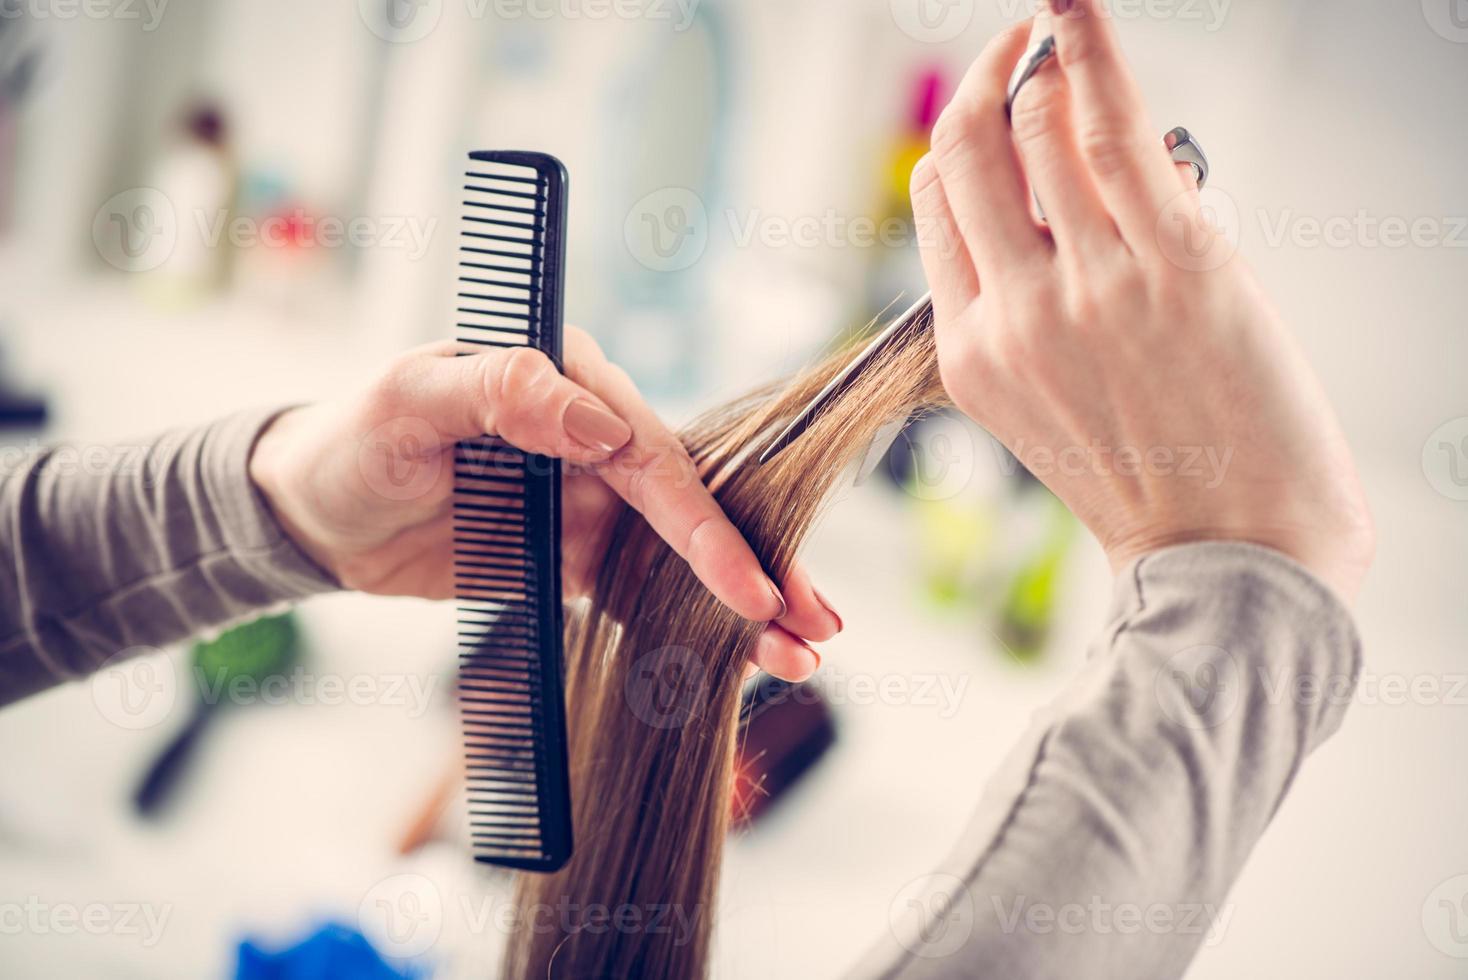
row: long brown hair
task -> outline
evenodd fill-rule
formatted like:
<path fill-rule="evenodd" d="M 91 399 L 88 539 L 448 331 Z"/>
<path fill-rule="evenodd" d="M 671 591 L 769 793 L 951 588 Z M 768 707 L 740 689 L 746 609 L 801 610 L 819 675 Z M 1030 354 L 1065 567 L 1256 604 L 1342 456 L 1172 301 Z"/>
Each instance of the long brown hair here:
<path fill-rule="evenodd" d="M 570 618 L 567 641 L 567 692 L 576 851 L 566 868 L 551 876 L 523 876 L 516 891 L 522 926 L 507 949 L 504 976 L 519 978 L 693 978 L 706 975 L 722 847 L 728 828 L 742 671 L 763 626 L 742 619 L 716 601 L 640 517 L 628 511 L 614 529 L 589 607 Z M 704 480 L 777 581 L 782 581 L 834 483 L 883 425 L 944 401 L 927 319 L 906 330 L 815 422 L 801 439 L 763 467 L 753 458 L 759 448 L 840 370 L 850 352 L 836 354 L 787 385 L 772 386 L 700 417 L 680 435 Z"/>

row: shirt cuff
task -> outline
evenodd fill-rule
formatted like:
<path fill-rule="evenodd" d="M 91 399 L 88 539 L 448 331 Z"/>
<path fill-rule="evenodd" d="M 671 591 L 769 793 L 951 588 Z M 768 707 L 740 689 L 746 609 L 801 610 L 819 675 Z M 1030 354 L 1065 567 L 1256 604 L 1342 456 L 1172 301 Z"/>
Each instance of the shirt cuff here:
<path fill-rule="evenodd" d="M 1247 542 L 1195 542 L 1165 548 L 1136 559 L 1119 574 L 1111 612 L 1112 638 L 1124 631 L 1145 639 L 1149 633 L 1177 644 L 1176 623 L 1185 620 L 1200 623 L 1288 623 L 1293 644 L 1285 644 L 1286 657 L 1275 649 L 1265 661 L 1263 647 L 1239 643 L 1239 649 L 1218 652 L 1227 659 L 1212 664 L 1226 683 L 1230 672 L 1237 671 L 1245 697 L 1285 698 L 1303 714 L 1307 753 L 1333 734 L 1339 727 L 1358 684 L 1362 664 L 1361 641 L 1351 612 L 1334 591 L 1304 566 L 1280 551 Z M 1200 647 L 1180 648 L 1175 657 L 1184 669 L 1199 667 L 1187 660 L 1218 659 Z"/>
<path fill-rule="evenodd" d="M 288 409 L 275 408 L 237 413 L 212 425 L 205 443 L 201 468 L 207 493 L 217 513 L 225 543 L 243 571 L 257 579 L 276 601 L 292 601 L 343 588 L 335 576 L 305 553 L 281 526 L 264 496 L 249 475 L 249 462 L 256 443 L 271 423 Z"/>

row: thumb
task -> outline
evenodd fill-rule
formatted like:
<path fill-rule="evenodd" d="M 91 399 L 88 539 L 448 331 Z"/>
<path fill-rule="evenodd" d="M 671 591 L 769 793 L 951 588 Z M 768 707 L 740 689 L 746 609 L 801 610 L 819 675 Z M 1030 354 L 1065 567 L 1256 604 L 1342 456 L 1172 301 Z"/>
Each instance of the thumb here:
<path fill-rule="evenodd" d="M 416 351 L 403 358 L 380 384 L 374 412 L 382 418 L 411 417 L 423 420 L 437 433 L 439 449 L 462 439 L 494 434 L 523 451 L 585 463 L 602 461 L 631 441 L 632 428 L 597 397 L 560 373 L 546 355 L 532 348 L 484 349 L 450 343 Z"/>

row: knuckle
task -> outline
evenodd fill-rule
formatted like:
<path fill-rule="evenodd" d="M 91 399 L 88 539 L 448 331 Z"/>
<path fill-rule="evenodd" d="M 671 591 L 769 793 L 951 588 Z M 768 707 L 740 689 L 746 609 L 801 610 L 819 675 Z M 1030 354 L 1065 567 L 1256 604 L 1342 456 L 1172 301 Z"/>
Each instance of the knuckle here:
<path fill-rule="evenodd" d="M 1064 120 L 1064 107 L 1059 101 L 1060 93 L 1050 77 L 1035 79 L 1022 91 L 1013 104 L 1011 114 L 1011 124 L 1017 143 L 1023 145 L 1050 140 L 1059 130 Z"/>
<path fill-rule="evenodd" d="M 457 340 L 445 338 L 440 340 L 431 341 L 410 349 L 399 356 L 406 358 L 417 358 L 428 359 L 452 357 L 466 346 L 468 346 Z"/>
<path fill-rule="evenodd" d="M 548 387 L 554 370 L 548 358 L 538 351 L 528 348 L 518 348 L 507 352 L 500 356 L 496 365 L 487 368 L 490 372 L 490 395 L 494 404 L 501 406 L 502 410 L 513 410 L 516 406 L 531 401 Z"/>
<path fill-rule="evenodd" d="M 1121 292 L 1114 283 L 1111 271 L 1102 264 L 1080 260 L 1068 264 L 1066 273 L 1062 278 L 1056 311 L 1061 325 L 1070 328 L 1075 334 L 1085 334 L 1100 325 L 1110 302 Z"/>
<path fill-rule="evenodd" d="M 977 115 L 968 104 L 955 101 L 944 110 L 932 129 L 931 138 L 931 148 L 936 159 L 950 161 L 963 155 L 969 142 L 969 136 L 977 120 Z"/>
<path fill-rule="evenodd" d="M 419 373 L 428 360 L 430 355 L 421 350 L 412 350 L 394 356 L 389 362 L 383 376 L 384 381 L 402 382 Z"/>
<path fill-rule="evenodd" d="M 1031 360 L 1034 349 L 1033 337 L 1037 330 L 1032 322 L 1023 324 L 1015 323 L 1006 324 L 1004 328 L 994 331 L 989 341 L 989 356 L 997 370 L 1012 376 L 1023 373 Z"/>
<path fill-rule="evenodd" d="M 951 102 L 934 126 L 931 138 L 931 150 L 939 173 L 945 177 L 961 180 L 980 175 L 991 168 L 992 143 L 983 134 L 984 127 L 996 126 L 1003 117 L 1002 108 L 986 98 Z"/>
<path fill-rule="evenodd" d="M 914 202 L 924 202 L 928 200 L 931 192 L 939 186 L 940 180 L 936 166 L 931 156 L 924 156 L 914 168 L 909 181 L 909 190 L 910 196 Z"/>
<path fill-rule="evenodd" d="M 1132 268 L 1091 277 L 1091 285 L 1082 299 L 1080 308 L 1071 312 L 1083 324 L 1096 322 L 1109 311 L 1129 311 L 1147 305 L 1147 289 L 1139 272 Z"/>
<path fill-rule="evenodd" d="M 1112 177 L 1136 167 L 1145 146 L 1133 127 L 1114 122 L 1098 122 L 1084 127 L 1079 134 L 1079 144 L 1085 159 L 1095 174 L 1102 179 Z"/>
<path fill-rule="evenodd" d="M 1105 47 L 1088 31 L 1072 31 L 1065 38 L 1065 43 L 1056 46 L 1057 60 L 1062 68 L 1069 69 L 1087 64 L 1105 53 Z"/>
<path fill-rule="evenodd" d="M 421 375 L 428 356 L 420 351 L 410 351 L 394 357 L 367 391 L 366 396 L 370 411 L 377 415 L 392 414 L 403 401 L 403 393 L 411 389 L 416 379 Z"/>
<path fill-rule="evenodd" d="M 990 38 L 983 47 L 976 62 L 976 72 L 996 86 L 1002 87 L 1007 81 L 1012 69 L 1013 59 L 1010 55 L 1016 45 L 1027 42 L 1032 30 L 1032 23 L 1029 19 L 1010 24 Z"/>
<path fill-rule="evenodd" d="M 625 491 L 625 498 L 630 506 L 639 513 L 645 513 L 651 467 L 648 463 L 648 455 L 629 447 L 614 455 L 611 461 L 616 467 L 625 471 L 627 475 Z"/>
<path fill-rule="evenodd" d="M 1088 287 L 1074 291 L 1066 300 L 1066 320 L 1077 327 L 1080 332 L 1090 332 L 1104 322 L 1103 315 L 1107 307 L 1104 298 L 1100 295 L 1101 291 L 1095 287 Z"/>
<path fill-rule="evenodd" d="M 1195 305 L 1200 301 L 1196 286 L 1172 270 L 1163 270 L 1140 289 L 1139 294 L 1143 296 L 1151 313 L 1150 320 L 1173 324 L 1189 322 L 1196 313 Z"/>
<path fill-rule="evenodd" d="M 1051 322 L 1058 311 L 1058 297 L 1060 286 L 1051 268 L 1036 265 L 1025 268 L 1008 282 L 998 304 L 999 323 L 1026 323 L 1032 320 Z"/>
<path fill-rule="evenodd" d="M 1032 351 L 1037 347 L 1043 335 L 1053 332 L 1066 316 L 1063 305 L 1049 289 L 1018 290 L 1002 308 L 1001 314 L 996 321 L 995 337 L 1005 345 L 1002 349 L 1008 354 Z M 1011 358 L 1006 363 L 1015 363 Z"/>
<path fill-rule="evenodd" d="M 714 514 L 705 514 L 697 519 L 693 526 L 689 529 L 684 547 L 686 560 L 696 567 L 705 564 L 709 559 L 717 560 L 719 556 L 710 547 L 713 543 L 710 536 L 718 521 Z"/>

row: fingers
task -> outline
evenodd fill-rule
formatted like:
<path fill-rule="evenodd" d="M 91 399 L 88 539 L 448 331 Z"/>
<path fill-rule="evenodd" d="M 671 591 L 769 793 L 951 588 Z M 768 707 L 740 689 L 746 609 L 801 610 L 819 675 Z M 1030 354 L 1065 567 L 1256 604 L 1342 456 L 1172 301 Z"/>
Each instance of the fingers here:
<path fill-rule="evenodd" d="M 843 624 L 839 615 L 827 600 L 814 587 L 804 566 L 796 565 L 780 585 L 789 607 L 787 614 L 778 623 L 787 630 L 807 640 L 821 642 L 830 639 L 843 629 Z"/>
<path fill-rule="evenodd" d="M 1076 261 L 1105 248 L 1120 248 L 1120 238 L 1080 150 L 1072 117 L 1071 92 L 1065 76 L 1055 65 L 1047 62 L 1019 91 L 1012 106 L 1011 127 L 1029 182 L 1044 212 L 1058 249 Z M 1050 14 L 1042 12 L 1035 18 L 1031 44 L 1049 35 L 1052 29 Z"/>
<path fill-rule="evenodd" d="M 1134 79 L 1126 63 L 1114 25 L 1101 0 L 1049 0 L 1058 13 L 1053 19 L 1059 61 L 1070 87 L 1078 146 L 1103 201 L 1132 251 L 1155 251 L 1155 228 L 1159 213 L 1177 194 L 1177 182 L 1170 157 L 1152 129 Z"/>
<path fill-rule="evenodd" d="M 1007 79 L 1026 42 L 1029 26 L 1028 22 L 1014 25 L 991 41 L 966 75 L 954 97 L 933 129 L 932 155 L 957 227 L 977 267 L 980 280 L 988 281 L 992 273 L 1007 272 L 1023 264 L 1049 258 L 1049 246 L 1029 212 L 1025 184 L 1011 137 L 1004 104 Z"/>
<path fill-rule="evenodd" d="M 820 655 L 796 636 L 778 626 L 772 625 L 763 632 L 757 642 L 751 658 L 753 663 L 763 670 L 782 680 L 798 682 L 808 679 L 820 665 Z"/>
<path fill-rule="evenodd" d="M 915 167 L 911 179 L 911 196 L 923 269 L 933 298 L 934 313 L 939 323 L 952 323 L 979 296 L 979 280 L 970 254 L 962 240 L 933 157 L 929 154 L 923 157 Z"/>
<path fill-rule="evenodd" d="M 482 352 L 466 345 L 445 344 L 422 349 L 405 356 L 388 374 L 374 403 L 377 413 L 425 420 L 439 436 L 440 448 L 465 438 L 493 434 L 522 450 L 588 464 L 605 459 L 632 439 L 632 428 L 597 396 L 559 372 L 545 355 L 530 348 L 498 349 Z"/>
<path fill-rule="evenodd" d="M 792 631 L 817 639 L 827 639 L 840 628 L 840 619 L 822 602 L 802 570 L 791 574 L 786 595 L 767 577 L 755 554 L 706 489 L 684 447 L 648 407 L 624 372 L 610 364 L 586 333 L 568 330 L 565 376 L 542 354 L 529 348 L 457 355 L 465 346 L 439 343 L 402 357 L 379 386 L 372 413 L 377 417 L 424 420 L 439 443 L 422 449 L 444 448 L 463 438 L 492 433 L 521 449 L 593 467 L 609 487 L 640 512 L 713 593 L 738 614 L 754 621 L 782 620 Z"/>
<path fill-rule="evenodd" d="M 620 497 L 645 517 L 649 524 L 691 568 L 714 595 L 741 616 L 754 621 L 778 620 L 789 612 L 786 600 L 763 570 L 755 554 L 709 493 L 681 442 L 648 407 L 625 372 L 609 363 L 586 334 L 576 331 L 567 333 L 566 367 L 568 376 L 595 393 L 621 418 L 631 424 L 632 439 L 610 457 L 593 468 Z"/>

